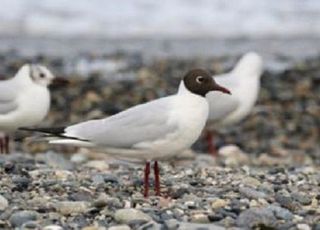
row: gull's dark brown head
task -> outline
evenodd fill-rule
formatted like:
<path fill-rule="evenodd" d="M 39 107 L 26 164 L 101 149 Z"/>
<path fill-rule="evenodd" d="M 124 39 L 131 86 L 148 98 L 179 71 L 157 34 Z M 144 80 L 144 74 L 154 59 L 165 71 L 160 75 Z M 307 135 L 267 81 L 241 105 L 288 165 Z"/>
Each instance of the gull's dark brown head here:
<path fill-rule="evenodd" d="M 198 95 L 205 97 L 206 94 L 211 91 L 220 91 L 224 93 L 231 94 L 229 90 L 217 84 L 214 80 L 209 74 L 209 73 L 201 69 L 193 69 L 186 74 L 183 79 L 186 88 L 191 92 Z"/>

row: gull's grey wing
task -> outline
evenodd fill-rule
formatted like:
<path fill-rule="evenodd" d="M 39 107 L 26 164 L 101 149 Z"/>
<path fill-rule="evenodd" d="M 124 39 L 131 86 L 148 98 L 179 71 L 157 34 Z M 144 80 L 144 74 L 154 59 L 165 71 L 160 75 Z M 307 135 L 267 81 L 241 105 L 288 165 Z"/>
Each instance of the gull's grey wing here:
<path fill-rule="evenodd" d="M 19 88 L 15 87 L 14 86 L 12 81 L 10 80 L 6 80 L 4 81 L 0 81 L 0 103 L 8 103 L 16 99 L 17 93 L 18 91 L 19 93 Z"/>
<path fill-rule="evenodd" d="M 10 113 L 16 110 L 18 107 L 17 103 L 14 101 L 12 101 L 4 103 L 0 101 L 0 116 L 3 115 L 9 114 Z"/>
<path fill-rule="evenodd" d="M 218 92 L 210 92 L 207 96 L 208 101 L 209 105 L 209 113 L 208 120 L 212 122 L 214 122 L 220 120 L 224 118 L 234 111 L 236 110 L 239 105 L 239 100 L 232 95 L 229 95 Z"/>
<path fill-rule="evenodd" d="M 173 132 L 178 126 L 174 124 L 169 124 L 169 112 L 170 97 L 166 97 L 155 101 L 136 106 L 132 108 L 107 118 L 99 120 L 92 120 L 71 126 L 66 129 L 65 135 L 89 141 L 102 146 L 118 148 L 130 148 L 137 144 L 142 142 L 153 141 L 163 137 Z"/>
<path fill-rule="evenodd" d="M 15 110 L 18 106 L 16 102 L 16 91 L 12 88 L 10 84 L 12 82 L 8 81 L 3 81 L 5 82 L 0 82 L 0 116 L 3 115 L 7 114 Z M 18 90 L 20 89 L 15 89 Z"/>

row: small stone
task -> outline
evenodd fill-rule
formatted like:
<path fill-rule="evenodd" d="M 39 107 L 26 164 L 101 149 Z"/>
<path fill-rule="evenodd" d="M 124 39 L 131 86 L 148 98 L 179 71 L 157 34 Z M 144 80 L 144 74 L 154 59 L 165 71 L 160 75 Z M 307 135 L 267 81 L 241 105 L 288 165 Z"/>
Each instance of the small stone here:
<path fill-rule="evenodd" d="M 284 148 L 280 146 L 272 146 L 270 154 L 276 157 L 287 157 L 289 155 L 289 151 Z"/>
<path fill-rule="evenodd" d="M 280 160 L 278 157 L 272 157 L 267 154 L 263 153 L 265 154 L 261 154 L 259 158 L 257 160 L 257 164 L 263 166 L 271 166 L 278 165 Z"/>
<path fill-rule="evenodd" d="M 25 223 L 21 226 L 21 230 L 36 230 L 40 229 L 40 227 L 38 223 L 34 221 L 29 221 Z"/>
<path fill-rule="evenodd" d="M 220 148 L 218 152 L 219 154 L 223 159 L 224 164 L 228 166 L 237 166 L 247 164 L 249 163 L 249 159 L 248 155 L 241 150 L 238 146 L 234 145 L 229 145 L 221 148 Z"/>
<path fill-rule="evenodd" d="M 239 192 L 248 198 L 252 199 L 256 199 L 265 198 L 268 196 L 264 193 L 248 187 L 240 187 L 239 190 Z"/>
<path fill-rule="evenodd" d="M 99 174 L 94 174 L 91 178 L 92 182 L 96 185 L 103 184 L 105 182 L 104 179 L 103 175 Z"/>
<path fill-rule="evenodd" d="M 280 194 L 277 193 L 275 197 L 276 201 L 283 207 L 289 209 L 291 211 L 293 211 L 297 209 L 297 206 L 293 200 L 290 196 L 287 196 Z"/>
<path fill-rule="evenodd" d="M 130 222 L 136 220 L 141 220 L 147 222 L 152 220 L 152 218 L 148 215 L 139 210 L 131 208 L 127 209 L 120 209 L 116 211 L 114 217 L 117 222 L 120 223 L 128 224 Z"/>
<path fill-rule="evenodd" d="M 86 153 L 85 153 L 79 152 L 81 153 L 77 153 L 73 155 L 70 159 L 70 161 L 74 163 L 79 164 L 86 162 L 88 159 L 88 157 Z"/>
<path fill-rule="evenodd" d="M 315 230 L 320 230 L 320 223 L 316 223 L 313 227 L 312 229 Z"/>
<path fill-rule="evenodd" d="M 210 213 L 208 216 L 209 221 L 214 222 L 220 221 L 220 220 L 224 219 L 224 215 L 221 213 Z"/>
<path fill-rule="evenodd" d="M 292 195 L 293 199 L 299 202 L 300 204 L 305 205 L 310 205 L 312 203 L 312 199 L 306 194 L 302 193 L 293 193 Z"/>
<path fill-rule="evenodd" d="M 252 228 L 260 226 L 270 227 L 274 227 L 274 225 L 276 221 L 276 219 L 271 210 L 259 208 L 251 208 L 240 213 L 240 214 L 237 219 L 237 224 L 241 227 L 248 228 Z"/>
<path fill-rule="evenodd" d="M 50 225 L 46 226 L 42 229 L 45 230 L 63 230 L 63 228 L 61 226 L 57 225 Z"/>
<path fill-rule="evenodd" d="M 311 227 L 309 225 L 305 224 L 298 224 L 297 227 L 298 230 L 311 230 Z"/>
<path fill-rule="evenodd" d="M 293 214 L 288 210 L 284 208 L 274 205 L 271 205 L 266 208 L 272 210 L 277 218 L 286 220 L 286 221 L 294 219 L 293 218 Z"/>
<path fill-rule="evenodd" d="M 107 229 L 110 230 L 131 230 L 131 228 L 127 225 L 116 225 L 118 226 L 113 226 Z"/>
<path fill-rule="evenodd" d="M 117 177 L 111 174 L 105 174 L 107 175 L 103 175 L 104 181 L 105 183 L 118 184 L 119 182 Z"/>
<path fill-rule="evenodd" d="M 99 171 L 105 171 L 109 169 L 109 163 L 108 165 L 105 161 L 99 160 L 92 160 L 94 161 L 90 161 L 85 164 L 86 167 L 91 168 L 97 169 Z"/>
<path fill-rule="evenodd" d="M 202 213 L 195 213 L 197 214 L 193 214 L 191 217 L 191 222 L 196 223 L 208 223 L 210 222 L 207 215 L 206 215 Z"/>
<path fill-rule="evenodd" d="M 96 226 L 88 226 L 84 227 L 80 230 L 107 230 L 105 229 L 107 228 L 103 227 L 98 226 L 100 227 Z"/>
<path fill-rule="evenodd" d="M 211 205 L 212 209 L 226 208 L 224 207 L 228 205 L 228 202 L 225 200 L 219 198 L 215 199 L 214 201 L 212 201 Z"/>
<path fill-rule="evenodd" d="M 110 197 L 105 194 L 100 194 L 100 196 L 93 202 L 93 206 L 97 208 L 102 208 L 106 206 L 109 206 L 115 208 L 122 208 L 123 206 L 123 204 L 118 198 L 114 197 Z"/>
<path fill-rule="evenodd" d="M 59 180 L 65 181 L 66 180 L 74 176 L 73 173 L 67 170 L 55 170 L 54 173 L 55 177 Z"/>
<path fill-rule="evenodd" d="M 52 168 L 66 170 L 73 170 L 74 168 L 74 164 L 68 160 L 66 159 L 60 154 L 54 153 L 56 152 L 49 151 L 43 156 L 46 163 L 46 164 Z"/>
<path fill-rule="evenodd" d="M 98 198 L 93 202 L 93 206 L 99 208 L 105 207 L 107 205 L 109 197 L 104 193 L 100 194 Z"/>
<path fill-rule="evenodd" d="M 185 230 L 224 230 L 227 228 L 220 226 L 216 225 L 211 223 L 212 224 L 195 223 L 185 222 L 181 222 L 178 229 Z"/>
<path fill-rule="evenodd" d="M 173 191 L 171 193 L 171 197 L 174 199 L 178 199 L 182 197 L 186 194 L 189 194 L 190 192 L 189 188 L 180 187 L 180 188 L 173 189 Z"/>
<path fill-rule="evenodd" d="M 185 204 L 189 209 L 194 209 L 198 206 L 196 206 L 196 202 L 194 201 L 186 201 Z"/>
<path fill-rule="evenodd" d="M 5 210 L 8 206 L 8 200 L 4 197 L 1 195 L 0 196 L 0 211 L 1 211 Z"/>
<path fill-rule="evenodd" d="M 159 200 L 158 207 L 163 208 L 167 208 L 172 206 L 173 205 L 171 201 L 172 200 L 167 198 L 161 197 L 159 197 Z"/>
<path fill-rule="evenodd" d="M 15 185 L 15 189 L 19 191 L 21 191 L 26 190 L 29 186 L 30 182 L 31 184 L 31 179 L 28 178 L 24 176 L 17 176 L 13 177 L 12 181 Z"/>
<path fill-rule="evenodd" d="M 58 202 L 53 205 L 57 211 L 64 215 L 76 214 L 77 213 L 82 213 L 86 212 L 89 208 L 90 207 L 89 202 L 79 201 L 61 201 L 63 202 Z"/>
<path fill-rule="evenodd" d="M 245 177 L 242 181 L 243 184 L 251 187 L 255 188 L 261 185 L 261 182 L 255 178 L 253 177 Z"/>
<path fill-rule="evenodd" d="M 179 222 L 175 219 L 170 219 L 165 221 L 165 225 L 168 230 L 177 230 L 179 226 Z"/>
<path fill-rule="evenodd" d="M 19 211 L 12 214 L 9 221 L 13 227 L 19 227 L 23 224 L 29 221 L 33 221 L 37 220 L 38 213 L 34 211 L 25 210 L 23 211 Z"/>
<path fill-rule="evenodd" d="M 149 221 L 148 223 L 143 224 L 140 226 L 139 227 L 137 230 L 147 230 L 145 229 L 152 230 L 162 230 L 161 225 L 153 221 Z"/>

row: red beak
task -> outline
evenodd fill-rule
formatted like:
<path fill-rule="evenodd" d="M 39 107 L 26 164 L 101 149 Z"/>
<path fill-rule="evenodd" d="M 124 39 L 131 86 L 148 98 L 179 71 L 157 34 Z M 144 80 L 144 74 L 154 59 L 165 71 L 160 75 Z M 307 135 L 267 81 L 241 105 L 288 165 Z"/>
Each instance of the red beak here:
<path fill-rule="evenodd" d="M 230 94 L 231 95 L 230 89 L 229 91 L 227 88 L 221 86 L 216 83 L 215 82 L 212 88 L 212 91 L 219 91 L 226 94 Z"/>

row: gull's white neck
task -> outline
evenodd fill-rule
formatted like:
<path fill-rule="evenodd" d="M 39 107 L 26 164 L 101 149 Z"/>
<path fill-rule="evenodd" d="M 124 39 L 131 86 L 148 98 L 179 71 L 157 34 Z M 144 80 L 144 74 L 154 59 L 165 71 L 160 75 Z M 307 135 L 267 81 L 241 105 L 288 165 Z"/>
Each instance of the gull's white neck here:
<path fill-rule="evenodd" d="M 194 94 L 187 89 L 184 83 L 184 81 L 181 81 L 179 87 L 177 94 L 180 95 L 192 95 L 199 96 L 195 94 Z"/>
<path fill-rule="evenodd" d="M 28 84 L 33 83 L 32 79 L 30 77 L 30 70 L 29 65 L 23 65 L 25 66 L 21 67 L 14 77 L 13 79 L 17 81 L 21 84 Z"/>

